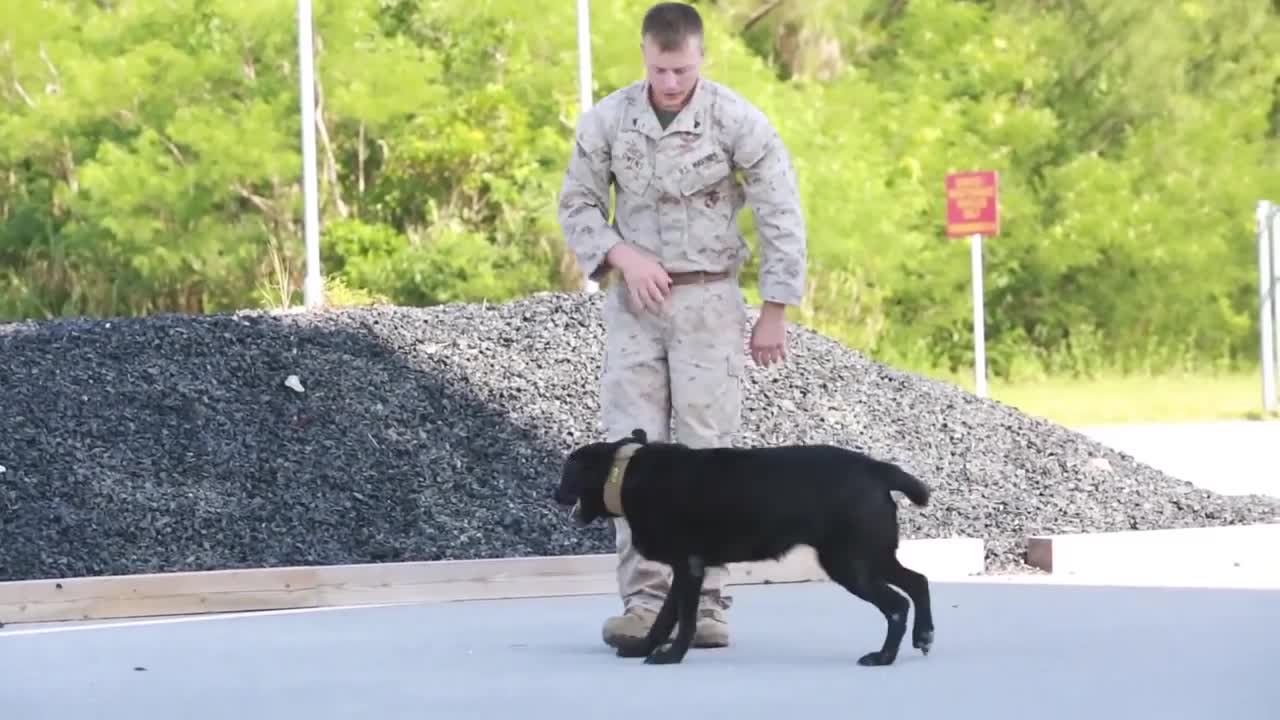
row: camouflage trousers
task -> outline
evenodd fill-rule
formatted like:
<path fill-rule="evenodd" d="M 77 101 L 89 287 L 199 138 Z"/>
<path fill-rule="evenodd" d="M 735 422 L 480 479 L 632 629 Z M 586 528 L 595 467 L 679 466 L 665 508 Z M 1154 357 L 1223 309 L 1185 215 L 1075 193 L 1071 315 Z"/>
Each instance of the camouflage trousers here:
<path fill-rule="evenodd" d="M 636 427 L 643 428 L 652 440 L 674 439 L 694 447 L 727 446 L 740 425 L 742 399 L 741 378 L 746 356 L 746 305 L 736 278 L 674 287 L 661 313 L 631 307 L 625 285 L 620 278 L 607 289 L 604 316 L 607 337 L 601 383 L 602 428 L 609 439 L 627 435 Z M 631 546 L 629 525 L 621 518 L 614 519 L 618 564 L 617 575 L 624 608 L 641 607 L 657 611 L 670 589 L 670 571 L 666 566 L 645 560 Z M 724 591 L 727 570 L 722 567 L 707 568 L 700 607 L 719 618 L 732 601 Z"/>

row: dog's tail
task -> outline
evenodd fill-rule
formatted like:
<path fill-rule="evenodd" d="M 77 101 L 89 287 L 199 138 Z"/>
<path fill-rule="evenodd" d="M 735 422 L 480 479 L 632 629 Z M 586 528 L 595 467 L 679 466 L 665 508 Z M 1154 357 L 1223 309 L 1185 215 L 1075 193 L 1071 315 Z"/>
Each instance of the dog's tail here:
<path fill-rule="evenodd" d="M 931 493 L 930 488 L 921 480 L 894 463 L 883 461 L 876 461 L 879 469 L 887 481 L 889 490 L 896 490 L 902 493 L 914 504 L 922 507 L 928 504 Z"/>

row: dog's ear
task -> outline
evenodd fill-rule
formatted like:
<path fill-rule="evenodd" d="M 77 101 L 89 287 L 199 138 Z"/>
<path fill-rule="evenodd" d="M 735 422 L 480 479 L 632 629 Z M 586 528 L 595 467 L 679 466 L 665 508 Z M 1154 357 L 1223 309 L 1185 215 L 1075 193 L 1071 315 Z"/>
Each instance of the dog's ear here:
<path fill-rule="evenodd" d="M 581 456 L 577 454 L 572 454 L 567 456 L 562 467 L 562 473 L 567 476 L 575 473 L 580 470 L 583 461 Z"/>
<path fill-rule="evenodd" d="M 643 428 L 637 427 L 631 432 L 631 438 L 643 444 L 647 444 L 647 433 Z"/>
<path fill-rule="evenodd" d="M 612 443 L 598 442 L 580 447 L 571 453 L 565 460 L 562 470 L 562 477 L 564 481 L 579 486 L 588 479 L 593 468 L 610 460 L 616 446 Z"/>
<path fill-rule="evenodd" d="M 564 477 L 572 481 L 578 481 L 580 477 L 587 467 L 589 463 L 589 454 L 585 452 L 579 452 L 571 455 L 567 458 L 562 471 Z"/>

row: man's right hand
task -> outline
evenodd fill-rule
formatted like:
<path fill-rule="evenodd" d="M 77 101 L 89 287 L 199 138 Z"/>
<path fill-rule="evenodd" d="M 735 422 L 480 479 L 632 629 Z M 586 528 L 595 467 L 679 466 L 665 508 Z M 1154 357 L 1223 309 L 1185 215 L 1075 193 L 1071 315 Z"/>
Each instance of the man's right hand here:
<path fill-rule="evenodd" d="M 633 307 L 643 306 L 651 312 L 657 313 L 670 295 L 671 279 L 656 259 L 648 254 L 625 243 L 619 243 L 610 250 L 607 257 L 609 262 L 623 274 Z"/>

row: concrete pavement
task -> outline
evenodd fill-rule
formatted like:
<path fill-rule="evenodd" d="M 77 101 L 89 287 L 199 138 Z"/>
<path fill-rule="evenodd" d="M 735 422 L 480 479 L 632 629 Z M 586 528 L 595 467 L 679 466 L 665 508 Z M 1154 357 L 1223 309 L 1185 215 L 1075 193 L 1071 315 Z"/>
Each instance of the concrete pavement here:
<path fill-rule="evenodd" d="M 980 583 L 934 583 L 937 642 L 928 658 L 905 646 L 897 665 L 887 668 L 859 668 L 855 658 L 880 643 L 884 623 L 875 610 L 829 583 L 738 587 L 733 612 L 734 646 L 720 650 L 692 650 L 684 665 L 657 667 L 617 658 L 599 642 L 600 622 L 618 606 L 612 595 L 363 608 L 119 626 L 91 625 L 73 629 L 21 627 L 0 631 L 0 714 L 8 720 L 92 717 L 96 720 L 265 720 L 517 718 L 641 719 L 672 715 L 714 718 L 840 717 L 1064 720 L 1124 718 L 1274 720 L 1280 692 L 1273 675 L 1280 664 L 1280 591 L 1049 586 Z"/>

